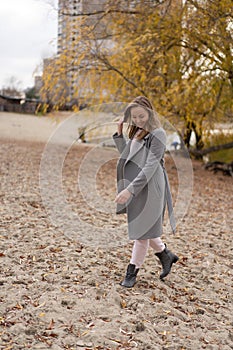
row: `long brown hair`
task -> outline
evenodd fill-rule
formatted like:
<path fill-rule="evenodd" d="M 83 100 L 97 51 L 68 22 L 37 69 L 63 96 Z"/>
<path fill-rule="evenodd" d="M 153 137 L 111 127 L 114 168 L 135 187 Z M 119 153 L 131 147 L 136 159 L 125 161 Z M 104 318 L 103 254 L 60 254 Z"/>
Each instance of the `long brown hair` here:
<path fill-rule="evenodd" d="M 128 135 L 130 139 L 132 139 L 139 128 L 134 124 L 131 118 L 131 109 L 139 106 L 143 108 L 147 111 L 149 118 L 144 128 L 137 137 L 137 139 L 141 139 L 143 138 L 152 131 L 156 128 L 159 128 L 161 125 L 156 112 L 153 107 L 153 106 L 149 100 L 144 96 L 138 96 L 127 106 L 124 112 L 124 121 L 129 123 L 128 128 Z"/>

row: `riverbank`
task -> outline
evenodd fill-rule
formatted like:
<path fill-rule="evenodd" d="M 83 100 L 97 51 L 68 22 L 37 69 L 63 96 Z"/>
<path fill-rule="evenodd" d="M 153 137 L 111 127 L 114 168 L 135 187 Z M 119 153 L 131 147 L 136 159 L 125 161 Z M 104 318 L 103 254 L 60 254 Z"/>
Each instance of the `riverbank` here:
<path fill-rule="evenodd" d="M 40 168 L 45 142 L 19 140 L 15 134 L 7 138 L 0 133 L 1 175 L 0 200 L 1 204 L 0 237 L 1 241 L 0 256 L 1 270 L 0 289 L 0 349 L 54 349 L 112 349 L 195 350 L 199 349 L 220 350 L 230 350 L 233 346 L 232 323 L 232 248 L 233 213 L 230 206 L 232 193 L 232 178 L 204 170 L 200 162 L 193 161 L 194 185 L 191 203 L 185 216 L 180 224 L 176 235 L 165 234 L 164 239 L 168 245 L 180 258 L 165 282 L 159 280 L 160 266 L 153 252 L 149 251 L 145 262 L 138 275 L 138 282 L 132 290 L 124 289 L 119 285 L 130 258 L 132 243 L 125 242 L 126 231 L 125 217 L 97 210 L 83 194 L 77 185 L 81 170 L 83 187 L 89 189 L 91 179 L 90 170 L 98 159 L 103 165 L 98 169 L 95 181 L 98 194 L 104 203 L 113 203 L 115 192 L 116 150 L 83 144 L 72 146 L 66 155 L 62 171 L 62 181 L 65 198 L 71 209 L 80 219 L 76 237 L 69 237 L 51 221 L 40 191 Z M 166 157 L 166 165 L 174 197 L 178 180 L 172 158 Z M 108 243 L 99 241 L 98 233 L 102 231 L 110 237 Z M 94 148 L 96 157 L 88 157 Z M 38 135 L 43 134 L 43 129 L 37 129 Z"/>

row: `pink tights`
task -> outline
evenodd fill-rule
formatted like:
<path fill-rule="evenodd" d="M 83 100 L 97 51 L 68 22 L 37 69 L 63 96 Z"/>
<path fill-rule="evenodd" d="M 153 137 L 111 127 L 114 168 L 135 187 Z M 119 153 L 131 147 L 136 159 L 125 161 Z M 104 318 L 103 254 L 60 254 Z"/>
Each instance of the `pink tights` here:
<path fill-rule="evenodd" d="M 136 265 L 136 268 L 140 268 L 142 265 L 144 261 L 149 245 L 157 253 L 161 252 L 165 249 L 165 245 L 162 241 L 160 237 L 157 238 L 141 240 L 135 240 L 134 243 L 132 254 L 131 258 L 130 263 Z"/>

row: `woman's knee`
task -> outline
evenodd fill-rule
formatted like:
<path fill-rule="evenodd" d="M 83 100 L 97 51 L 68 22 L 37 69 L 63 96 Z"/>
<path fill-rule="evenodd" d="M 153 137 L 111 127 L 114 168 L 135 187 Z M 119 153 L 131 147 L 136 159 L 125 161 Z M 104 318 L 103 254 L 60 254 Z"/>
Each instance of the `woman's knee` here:
<path fill-rule="evenodd" d="M 137 240 L 135 241 L 136 245 L 142 248 L 145 247 L 143 248 L 148 248 L 149 244 L 149 240 L 147 239 L 145 240 Z"/>

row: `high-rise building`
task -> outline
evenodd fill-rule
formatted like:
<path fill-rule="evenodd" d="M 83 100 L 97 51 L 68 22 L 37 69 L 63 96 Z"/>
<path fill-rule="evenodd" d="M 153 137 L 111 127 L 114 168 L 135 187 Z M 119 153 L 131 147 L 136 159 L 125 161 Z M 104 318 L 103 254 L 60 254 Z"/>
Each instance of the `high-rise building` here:
<path fill-rule="evenodd" d="M 89 74 L 83 74 L 83 70 L 93 69 L 95 62 L 95 56 L 91 54 L 97 50 L 101 53 L 107 49 L 114 51 L 114 43 L 111 37 L 110 28 L 111 21 L 107 14 L 108 6 L 111 4 L 117 10 L 134 10 L 137 6 L 141 4 L 141 0 L 58 0 L 58 28 L 57 51 L 57 57 L 44 62 L 44 69 L 49 65 L 54 66 L 60 61 L 62 66 L 59 72 L 62 72 L 56 82 L 56 86 L 61 87 L 61 95 L 56 94 L 56 100 L 61 100 L 60 96 L 66 94 L 66 101 L 72 105 L 77 99 L 79 104 L 84 102 L 88 94 L 92 94 L 91 83 L 88 82 Z M 161 12 L 169 10 L 176 11 L 182 6 L 182 0 L 168 0 L 162 2 L 159 8 Z M 145 0 L 144 5 L 158 9 L 158 3 L 153 0 Z M 90 31 L 86 36 L 88 28 Z M 92 93 L 96 95 L 96 91 Z M 86 80 L 84 82 L 84 75 Z"/>
<path fill-rule="evenodd" d="M 81 44 L 80 39 L 82 35 L 83 18 L 85 18 L 85 27 L 95 25 L 95 34 L 96 38 L 103 36 L 104 29 L 99 20 L 101 15 L 101 11 L 103 11 L 107 1 L 105 0 L 96 0 L 92 1 L 86 0 L 59 0 L 58 7 L 58 32 L 57 51 L 58 55 L 61 55 L 69 57 L 69 67 L 67 70 L 67 85 L 69 89 L 68 95 L 72 98 L 74 95 L 77 88 L 77 84 L 80 84 L 79 68 L 77 65 L 77 56 L 81 51 Z M 87 15 L 83 17 L 82 15 Z"/>
<path fill-rule="evenodd" d="M 66 0 L 59 0 L 58 7 L 58 28 L 57 53 L 62 54 L 63 52 L 72 48 L 73 40 L 77 31 L 77 22 L 78 14 L 81 14 L 82 10 L 82 5 L 81 1 L 73 0 L 74 1 Z"/>

